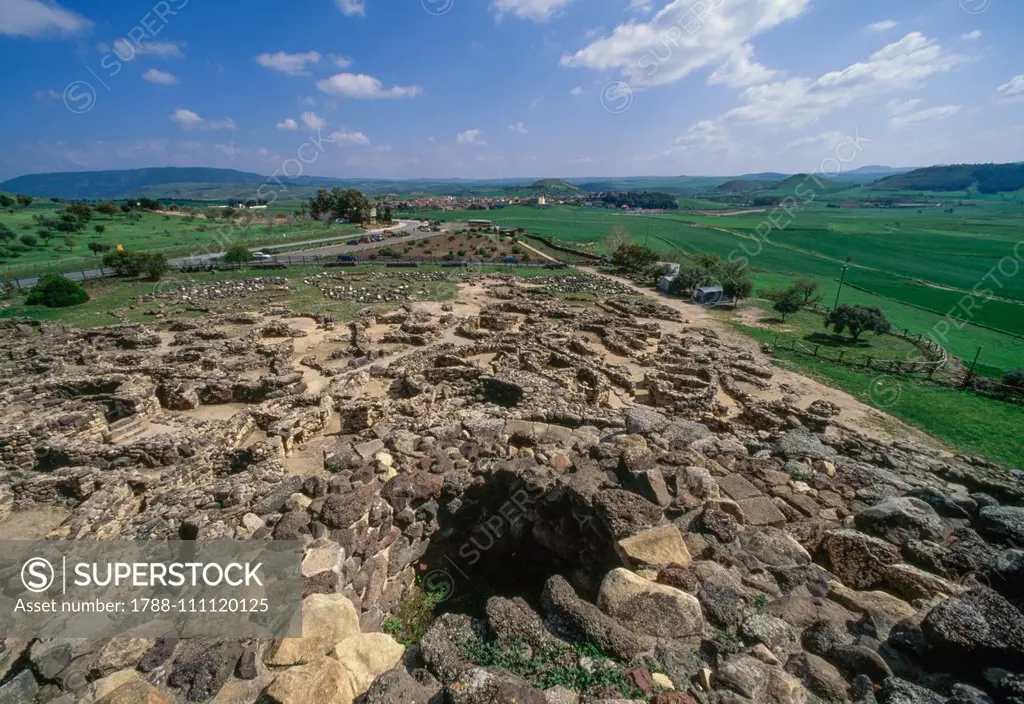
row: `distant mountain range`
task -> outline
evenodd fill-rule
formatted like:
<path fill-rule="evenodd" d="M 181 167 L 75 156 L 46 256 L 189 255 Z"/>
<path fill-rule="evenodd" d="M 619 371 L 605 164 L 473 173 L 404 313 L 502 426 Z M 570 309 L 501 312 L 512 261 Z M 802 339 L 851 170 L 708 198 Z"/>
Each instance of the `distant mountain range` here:
<path fill-rule="evenodd" d="M 673 195 L 777 193 L 791 191 L 792 181 L 807 179 L 808 175 L 765 172 L 733 177 L 673 176 L 657 177 L 624 177 L 565 179 L 412 179 L 408 180 L 304 177 L 282 182 L 288 199 L 307 197 L 320 188 L 356 188 L 372 196 L 388 194 L 421 195 L 569 195 L 580 192 L 655 191 Z M 129 170 L 66 172 L 26 175 L 0 183 L 0 191 L 43 197 L 88 200 L 115 200 L 144 197 L 186 201 L 219 201 L 256 198 L 259 187 L 265 184 L 264 193 L 281 187 L 264 175 L 229 169 L 194 167 L 157 167 Z M 946 165 L 912 169 L 870 165 L 844 172 L 829 180 L 837 191 L 862 186 L 870 190 L 953 192 L 974 189 L 983 193 L 1013 192 L 1024 188 L 1024 163 Z"/>

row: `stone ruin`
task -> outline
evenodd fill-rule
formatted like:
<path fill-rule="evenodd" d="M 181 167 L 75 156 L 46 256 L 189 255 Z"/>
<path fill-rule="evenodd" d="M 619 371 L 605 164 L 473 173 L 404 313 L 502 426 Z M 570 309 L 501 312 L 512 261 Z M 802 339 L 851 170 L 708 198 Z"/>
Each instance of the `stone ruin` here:
<path fill-rule="evenodd" d="M 771 369 L 760 356 L 723 342 L 713 331 L 687 325 L 678 311 L 631 295 L 597 276 L 551 276 L 522 282 L 510 277 L 473 278 L 486 292 L 476 298 L 367 313 L 347 326 L 262 312 L 86 330 L 12 320 L 0 324 L 0 368 L 8 382 L 0 391 L 0 519 L 48 509 L 56 516 L 36 536 L 57 539 L 296 539 L 304 542 L 303 637 L 278 641 L 8 640 L 0 654 L 0 702 L 453 702 L 722 704 L 832 702 L 899 704 L 1024 702 L 1024 485 L 1019 474 L 972 458 L 906 443 L 873 440 L 844 423 L 842 408 L 825 399 L 776 393 Z M 387 634 L 390 618 L 424 591 L 438 596 L 437 617 L 417 643 L 403 646 Z"/>

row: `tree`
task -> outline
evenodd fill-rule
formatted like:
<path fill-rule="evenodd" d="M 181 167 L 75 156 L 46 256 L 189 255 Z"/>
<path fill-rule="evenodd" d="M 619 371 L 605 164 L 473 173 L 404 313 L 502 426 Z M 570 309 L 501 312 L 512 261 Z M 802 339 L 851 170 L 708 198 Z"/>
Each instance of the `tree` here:
<path fill-rule="evenodd" d="M 70 236 L 66 236 L 64 239 L 64 243 L 66 247 L 71 248 L 75 247 L 75 240 Z"/>
<path fill-rule="evenodd" d="M 795 292 L 799 297 L 802 304 L 805 305 L 816 302 L 820 299 L 818 282 L 811 279 L 800 279 L 794 285 L 791 290 Z"/>
<path fill-rule="evenodd" d="M 98 224 L 94 225 L 94 231 L 99 234 L 101 234 L 105 232 L 105 225 L 101 224 Z"/>
<path fill-rule="evenodd" d="M 75 218 L 83 223 L 89 222 L 92 218 L 93 212 L 89 205 L 85 203 L 73 203 L 65 207 L 65 213 Z"/>
<path fill-rule="evenodd" d="M 323 215 L 331 212 L 333 207 L 332 193 L 325 189 L 319 189 L 315 197 L 309 197 L 308 204 L 310 216 L 315 220 L 320 220 Z"/>
<path fill-rule="evenodd" d="M 236 215 L 236 210 L 230 206 L 221 210 L 221 215 L 223 219 L 228 220 L 232 219 Z"/>
<path fill-rule="evenodd" d="M 103 215 L 114 216 L 121 212 L 121 208 L 116 204 L 112 202 L 104 202 L 96 206 L 95 210 Z"/>
<path fill-rule="evenodd" d="M 31 247 L 35 246 L 38 242 L 38 238 L 34 235 L 26 233 L 27 234 L 22 234 L 19 238 L 20 242 L 27 247 Z"/>
<path fill-rule="evenodd" d="M 169 270 L 166 257 L 162 254 L 139 253 L 123 251 L 119 252 L 110 252 L 103 256 L 103 266 L 114 269 L 119 276 L 141 276 L 145 274 L 150 280 L 156 280 Z"/>
<path fill-rule="evenodd" d="M 692 296 L 694 292 L 698 287 L 705 286 L 711 283 L 713 279 L 712 273 L 707 269 L 697 266 L 692 267 L 681 267 L 676 278 L 673 281 L 670 287 L 670 293 L 677 294 L 688 298 Z"/>
<path fill-rule="evenodd" d="M 31 205 L 34 199 L 33 197 L 24 195 L 16 195 L 17 202 L 23 207 L 27 207 Z"/>
<path fill-rule="evenodd" d="M 9 241 L 14 239 L 15 235 L 13 231 L 4 223 L 0 223 L 0 241 Z"/>
<path fill-rule="evenodd" d="M 622 244 L 615 251 L 612 257 L 612 263 L 621 268 L 632 271 L 640 271 L 657 261 L 658 257 L 656 253 L 649 248 L 642 245 L 632 244 Z"/>
<path fill-rule="evenodd" d="M 798 312 L 802 306 L 802 300 L 800 294 L 793 288 L 791 288 L 769 295 L 770 300 L 774 300 L 773 309 L 781 314 L 784 323 L 787 314 Z"/>
<path fill-rule="evenodd" d="M 8 208 L 12 206 L 16 201 L 6 194 L 0 194 L 0 207 L 4 208 Z"/>
<path fill-rule="evenodd" d="M 252 255 L 246 246 L 242 244 L 238 244 L 230 246 L 223 257 L 224 261 L 239 263 L 247 262 L 252 260 Z"/>
<path fill-rule="evenodd" d="M 26 299 L 26 305 L 42 305 L 53 308 L 66 307 L 82 304 L 90 299 L 87 292 L 77 283 L 56 274 L 52 274 L 41 277 Z"/>
<path fill-rule="evenodd" d="M 90 242 L 87 246 L 90 251 L 97 255 L 111 250 L 111 245 L 105 243 L 95 242 Z"/>
<path fill-rule="evenodd" d="M 878 307 L 869 307 L 846 304 L 842 304 L 827 315 L 825 320 L 826 326 L 832 326 L 836 334 L 843 334 L 844 330 L 848 330 L 851 338 L 856 341 L 864 331 L 872 331 L 878 334 L 888 333 L 892 326 Z"/>
<path fill-rule="evenodd" d="M 744 271 L 728 278 L 722 284 L 723 294 L 733 299 L 735 307 L 739 300 L 750 297 L 753 292 L 753 282 Z"/>

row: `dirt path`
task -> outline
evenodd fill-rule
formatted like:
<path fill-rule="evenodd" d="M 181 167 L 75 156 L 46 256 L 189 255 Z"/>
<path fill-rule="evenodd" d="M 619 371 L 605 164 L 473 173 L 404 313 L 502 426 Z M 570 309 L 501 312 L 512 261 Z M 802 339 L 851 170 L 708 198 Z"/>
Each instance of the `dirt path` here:
<path fill-rule="evenodd" d="M 521 241 L 517 244 L 523 248 L 531 251 L 535 253 L 541 257 L 545 259 L 553 262 L 557 262 L 558 260 L 551 256 Z"/>
<path fill-rule="evenodd" d="M 798 406 L 805 408 L 816 399 L 823 399 L 839 405 L 841 412 L 838 420 L 871 438 L 881 441 L 908 440 L 948 450 L 944 444 L 919 430 L 858 400 L 854 396 L 792 371 L 773 364 L 772 388 L 765 390 L 749 389 L 754 398 L 769 400 L 780 398 L 786 392 L 797 395 L 801 398 Z M 638 293 L 681 312 L 687 325 L 705 327 L 714 330 L 725 343 L 752 352 L 760 361 L 771 362 L 761 351 L 757 342 L 737 332 L 703 307 L 686 302 L 637 285 L 627 279 L 602 273 L 588 267 L 579 267 L 588 272 L 611 279 L 628 286 Z M 670 329 L 679 324 L 661 323 Z"/>

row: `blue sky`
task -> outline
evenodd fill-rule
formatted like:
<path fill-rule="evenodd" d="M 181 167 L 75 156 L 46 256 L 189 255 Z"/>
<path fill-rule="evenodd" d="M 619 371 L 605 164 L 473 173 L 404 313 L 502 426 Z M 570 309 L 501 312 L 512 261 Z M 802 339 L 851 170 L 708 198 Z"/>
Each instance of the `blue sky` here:
<path fill-rule="evenodd" d="M 439 0 L 167 1 L 0 0 L 0 57 L 7 68 L 0 148 L 0 178 L 45 171 L 130 168 L 167 165 L 228 167 L 271 174 L 302 153 L 302 174 L 341 177 L 562 177 L 671 174 L 724 175 L 761 171 L 828 171 L 836 160 L 846 169 L 872 164 L 904 165 L 1024 159 L 1024 0 Z"/>

